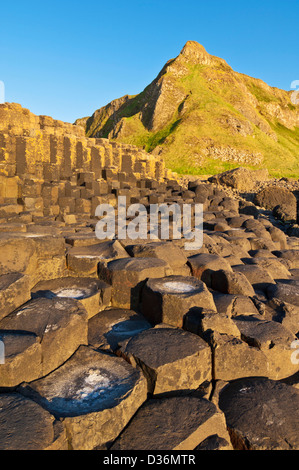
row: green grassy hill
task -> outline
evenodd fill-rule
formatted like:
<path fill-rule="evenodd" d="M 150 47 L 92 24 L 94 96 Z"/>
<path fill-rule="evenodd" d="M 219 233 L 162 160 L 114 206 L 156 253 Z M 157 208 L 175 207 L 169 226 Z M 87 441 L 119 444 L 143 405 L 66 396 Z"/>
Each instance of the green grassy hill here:
<path fill-rule="evenodd" d="M 267 168 L 272 176 L 299 177 L 299 106 L 292 103 L 290 92 L 271 87 L 262 81 L 234 71 L 224 60 L 210 55 L 201 45 L 193 41 L 188 41 L 177 58 L 169 60 L 157 77 L 146 89 L 136 96 L 125 96 L 96 111 L 91 117 L 77 120 L 75 124 L 84 125 L 88 137 L 103 137 L 139 146 L 150 152 L 163 155 L 168 167 L 179 173 L 190 174 L 213 174 L 242 165 L 251 168 Z"/>

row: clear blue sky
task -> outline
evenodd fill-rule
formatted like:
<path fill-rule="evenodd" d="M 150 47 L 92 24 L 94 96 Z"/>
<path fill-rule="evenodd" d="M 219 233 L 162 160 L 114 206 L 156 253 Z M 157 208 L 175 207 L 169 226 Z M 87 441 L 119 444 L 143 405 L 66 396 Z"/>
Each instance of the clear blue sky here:
<path fill-rule="evenodd" d="M 76 118 L 91 115 L 94 110 L 125 94 L 136 94 L 142 91 L 156 76 L 167 60 L 177 56 L 188 39 L 198 41 L 212 54 L 225 59 L 235 70 L 264 80 L 270 85 L 289 90 L 292 80 L 299 80 L 299 0 L 251 0 L 247 2 L 243 0 L 139 0 L 85 1 L 53 0 L 49 2 L 17 0 L 1 3 L 0 44 L 0 80 L 5 83 L 6 101 L 19 103 L 36 114 L 43 114 L 72 123 Z"/>

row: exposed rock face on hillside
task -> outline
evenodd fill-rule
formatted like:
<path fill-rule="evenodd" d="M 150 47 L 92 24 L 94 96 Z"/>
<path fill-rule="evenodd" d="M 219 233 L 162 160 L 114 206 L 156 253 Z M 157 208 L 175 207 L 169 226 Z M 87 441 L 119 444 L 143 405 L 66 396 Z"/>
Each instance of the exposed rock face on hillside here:
<path fill-rule="evenodd" d="M 299 144 L 299 107 L 292 103 L 290 92 L 271 87 L 262 81 L 236 72 L 222 59 L 211 55 L 198 42 L 188 41 L 176 59 L 169 60 L 155 79 L 144 91 L 135 96 L 126 96 L 113 101 L 97 111 L 89 118 L 80 119 L 75 122 L 83 127 L 89 137 L 105 137 L 128 143 L 133 143 L 153 153 L 163 155 L 168 166 L 176 171 L 191 169 L 200 171 L 202 167 L 227 163 L 242 165 L 262 165 L 275 172 L 280 171 L 284 162 L 288 161 L 288 171 L 299 174 L 297 159 Z"/>

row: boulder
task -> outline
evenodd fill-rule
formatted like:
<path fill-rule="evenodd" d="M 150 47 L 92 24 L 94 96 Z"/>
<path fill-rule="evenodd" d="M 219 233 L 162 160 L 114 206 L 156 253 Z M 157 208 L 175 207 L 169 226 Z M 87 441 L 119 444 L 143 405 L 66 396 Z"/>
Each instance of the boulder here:
<path fill-rule="evenodd" d="M 224 260 L 225 259 L 231 267 L 236 266 L 234 265 L 239 265 L 244 264 L 239 256 L 232 254 L 233 255 L 225 256 Z"/>
<path fill-rule="evenodd" d="M 278 248 L 282 250 L 287 249 L 287 240 L 286 236 L 284 232 L 278 228 L 272 225 L 267 228 L 267 229 L 270 234 L 271 237 L 274 242 L 278 242 L 280 246 L 280 247 Z"/>
<path fill-rule="evenodd" d="M 247 220 L 253 217 L 248 215 L 243 214 L 239 214 L 231 217 L 227 217 L 226 220 L 229 226 L 233 229 L 242 227 L 243 223 Z"/>
<path fill-rule="evenodd" d="M 241 167 L 235 169 L 229 170 L 208 179 L 213 183 L 217 183 L 222 185 L 231 187 L 242 192 L 247 192 L 253 189 L 258 181 L 263 181 L 268 178 L 268 170 L 260 170 L 257 172 Z"/>
<path fill-rule="evenodd" d="M 289 206 L 287 203 L 282 204 L 275 207 L 274 207 L 273 211 L 273 215 L 278 219 L 285 223 L 290 223 L 292 224 L 297 222 L 297 207 L 295 211 L 294 201 L 292 201 L 292 205 Z"/>
<path fill-rule="evenodd" d="M 200 336 L 211 345 L 213 344 L 213 333 L 217 332 L 215 333 L 230 335 L 238 337 L 241 337 L 240 333 L 238 329 L 230 316 L 225 314 L 202 310 L 200 313 L 198 310 L 191 310 L 189 314 L 186 315 L 183 326 L 185 330 L 189 331 Z"/>
<path fill-rule="evenodd" d="M 220 313 L 233 317 L 240 314 L 245 315 L 253 315 L 259 313 L 254 303 L 251 299 L 244 295 L 224 294 L 215 291 L 213 293 L 213 297 L 218 313 Z"/>
<path fill-rule="evenodd" d="M 67 265 L 68 269 L 72 275 L 84 276 L 88 276 L 92 275 L 97 276 L 98 265 L 99 261 L 107 260 L 106 262 L 116 259 L 127 257 L 127 253 L 118 240 L 111 240 L 87 246 L 74 246 L 67 251 Z"/>
<path fill-rule="evenodd" d="M 12 237 L 11 234 L 0 234 L 0 250 L 1 254 L 0 263 L 0 274 L 6 275 L 8 273 L 13 272 L 17 272 L 25 274 L 31 274 L 36 269 L 37 263 L 37 259 L 34 240 L 31 238 L 26 238 Z"/>
<path fill-rule="evenodd" d="M 1 254 L 0 261 L 0 275 L 16 272 L 28 275 L 29 277 L 30 288 L 42 280 L 63 276 L 66 268 L 65 253 L 65 245 L 63 237 L 51 236 L 27 233 L 6 233 L 0 234 L 0 250 Z"/>
<path fill-rule="evenodd" d="M 213 347 L 214 367 L 214 379 L 217 380 L 231 381 L 242 377 L 259 376 L 266 377 L 268 372 L 268 360 L 264 353 L 259 349 L 250 346 L 240 338 L 232 335 L 222 334 L 214 332 L 211 338 L 211 343 Z"/>
<path fill-rule="evenodd" d="M 299 306 L 290 304 L 290 303 L 282 301 L 276 298 L 274 298 L 267 304 L 276 311 L 275 312 L 273 319 L 277 322 L 281 323 L 287 330 L 291 332 L 298 337 L 299 329 Z"/>
<path fill-rule="evenodd" d="M 69 235 L 65 237 L 65 239 L 66 243 L 74 247 L 78 247 L 94 245 L 98 243 L 99 243 L 99 239 L 96 236 L 95 232 L 89 232 L 85 233 L 78 233 Z"/>
<path fill-rule="evenodd" d="M 255 204 L 249 201 L 241 200 L 239 202 L 239 214 L 242 215 L 251 216 L 255 218 L 258 218 L 260 214 L 259 210 L 258 209 L 255 205 Z"/>
<path fill-rule="evenodd" d="M 271 240 L 267 238 L 262 237 L 258 237 L 253 235 L 254 236 L 249 237 L 248 240 L 250 243 L 250 250 L 248 251 L 255 250 L 261 250 L 261 249 L 265 250 L 272 251 L 277 249 L 277 245 Z"/>
<path fill-rule="evenodd" d="M 290 191 L 285 188 L 270 185 L 256 193 L 254 202 L 258 206 L 265 208 L 265 209 L 274 211 L 274 215 L 286 222 L 296 222 L 297 218 L 297 203 L 295 195 Z"/>
<path fill-rule="evenodd" d="M 238 200 L 231 197 L 224 197 L 222 201 L 220 202 L 219 206 L 223 208 L 223 210 L 230 211 L 233 215 L 234 213 L 238 214 L 239 204 Z"/>
<path fill-rule="evenodd" d="M 287 302 L 296 306 L 299 306 L 299 281 L 290 279 L 288 280 L 283 280 L 279 281 L 274 285 L 269 286 L 267 289 L 267 295 L 270 300 L 276 298 L 283 302 Z"/>
<path fill-rule="evenodd" d="M 258 265 L 253 264 L 249 265 L 241 264 L 243 265 L 237 265 L 233 267 L 233 271 L 244 274 L 247 279 L 255 290 L 256 291 L 262 290 L 260 291 L 266 292 L 267 287 L 276 283 L 267 270 L 263 269 L 263 267 Z"/>
<path fill-rule="evenodd" d="M 277 250 L 273 251 L 273 254 L 281 261 L 285 261 L 287 264 L 289 269 L 298 269 L 299 267 L 299 250 L 297 249 L 287 249 L 283 250 Z"/>
<path fill-rule="evenodd" d="M 291 277 L 291 272 L 287 268 L 280 260 L 275 257 L 265 256 L 265 250 L 259 250 L 261 256 L 258 256 L 250 258 L 243 259 L 243 262 L 247 265 L 254 265 L 258 266 L 268 273 L 270 277 L 275 281 L 281 279 L 287 279 Z"/>
<path fill-rule="evenodd" d="M 239 230 L 241 231 L 236 231 L 232 234 L 229 232 L 227 232 L 226 240 L 231 246 L 231 252 L 236 255 L 241 257 L 245 255 L 251 248 L 250 236 L 244 231 Z M 235 250 L 240 249 L 237 251 Z"/>
<path fill-rule="evenodd" d="M 215 188 L 213 184 L 207 183 L 203 183 L 203 182 L 199 180 L 191 183 L 190 184 L 189 190 L 190 189 L 195 192 L 196 201 L 199 203 L 204 203 L 208 197 L 213 195 L 214 194 L 214 190 Z"/>

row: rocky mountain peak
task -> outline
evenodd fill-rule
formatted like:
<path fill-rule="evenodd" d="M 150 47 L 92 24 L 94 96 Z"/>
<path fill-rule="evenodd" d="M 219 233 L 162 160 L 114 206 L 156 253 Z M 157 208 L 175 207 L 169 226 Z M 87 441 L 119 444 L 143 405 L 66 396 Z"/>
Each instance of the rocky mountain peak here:
<path fill-rule="evenodd" d="M 188 62 L 200 64 L 205 65 L 210 65 L 211 63 L 211 57 L 210 55 L 202 45 L 195 41 L 187 41 L 185 45 L 181 51 L 178 57 L 179 58 L 183 59 Z"/>
<path fill-rule="evenodd" d="M 183 172 L 212 174 L 217 167 L 217 172 L 238 165 L 262 166 L 278 175 L 288 161 L 288 176 L 298 174 L 299 116 L 299 107 L 292 103 L 288 91 L 272 87 L 260 80 L 234 71 L 224 59 L 208 53 L 202 45 L 195 41 L 189 40 L 176 57 L 169 59 L 155 79 L 138 95 L 120 98 L 97 110 L 89 119 L 76 121 L 83 126 L 88 137 L 103 137 L 138 146 L 151 153 L 162 156 L 170 169 L 179 172 Z"/>

